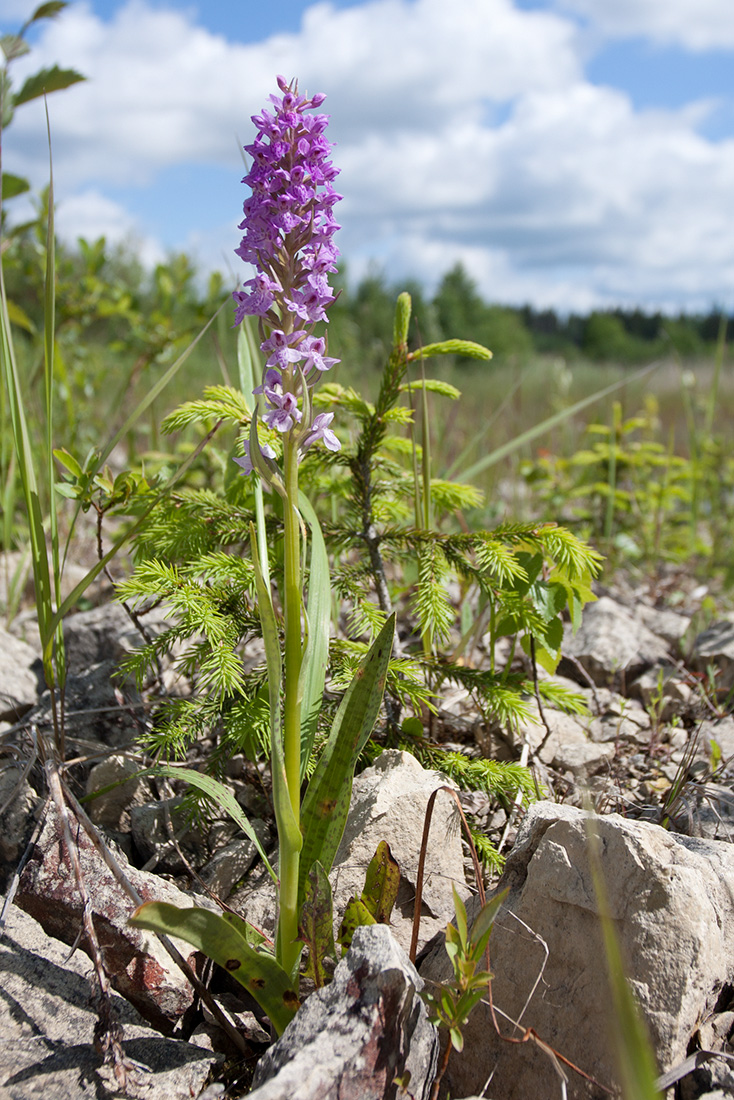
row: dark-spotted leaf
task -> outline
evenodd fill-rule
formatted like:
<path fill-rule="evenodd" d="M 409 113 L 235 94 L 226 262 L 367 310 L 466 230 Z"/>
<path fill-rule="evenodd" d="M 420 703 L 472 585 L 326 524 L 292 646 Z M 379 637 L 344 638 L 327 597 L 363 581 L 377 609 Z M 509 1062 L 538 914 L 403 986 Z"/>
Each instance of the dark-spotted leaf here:
<path fill-rule="evenodd" d="M 388 924 L 397 897 L 400 880 L 400 868 L 393 856 L 387 842 L 381 840 L 367 870 L 361 899 L 377 923 Z"/>
<path fill-rule="evenodd" d="M 301 816 L 304 834 L 300 860 L 299 885 L 299 904 L 303 899 L 307 875 L 315 862 L 319 860 L 328 874 L 335 857 L 349 810 L 354 770 L 358 756 L 373 730 L 383 698 L 386 674 L 393 644 L 396 618 L 393 613 L 384 625 L 357 671 L 344 696 L 334 720 L 328 741 L 320 757 L 303 802 Z"/>
<path fill-rule="evenodd" d="M 366 925 L 373 925 L 377 923 L 375 919 L 360 898 L 352 897 L 347 904 L 337 938 L 339 942 L 345 950 L 350 947 L 354 933 L 358 927 Z"/>
<path fill-rule="evenodd" d="M 280 1035 L 301 1005 L 287 973 L 272 956 L 256 950 L 248 943 L 242 921 L 238 918 L 232 921 L 231 914 L 222 915 L 197 907 L 181 909 L 171 904 L 162 902 L 148 902 L 138 908 L 129 920 L 131 926 L 183 939 L 206 955 L 228 972 L 249 992 L 268 1015 L 276 1031 Z"/>
<path fill-rule="evenodd" d="M 336 952 L 333 935 L 333 909 L 331 888 L 327 874 L 320 863 L 316 862 L 312 868 L 307 880 L 305 890 L 305 899 L 302 907 L 299 925 L 299 937 L 308 949 L 308 960 L 304 971 L 305 975 L 313 980 L 317 988 L 326 985 L 330 979 L 330 975 L 323 965 L 325 957 L 336 959 Z"/>

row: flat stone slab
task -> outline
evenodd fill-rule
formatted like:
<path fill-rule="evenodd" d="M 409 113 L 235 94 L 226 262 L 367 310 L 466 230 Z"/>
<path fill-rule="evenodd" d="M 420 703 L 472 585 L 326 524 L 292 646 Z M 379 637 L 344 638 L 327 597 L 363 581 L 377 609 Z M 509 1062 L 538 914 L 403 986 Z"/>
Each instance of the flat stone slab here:
<path fill-rule="evenodd" d="M 112 1001 L 124 1027 L 123 1049 L 127 1058 L 138 1065 L 132 1069 L 125 1094 L 121 1090 L 110 1068 L 104 1067 L 92 1044 L 96 1015 L 90 1005 L 90 985 L 91 961 L 79 951 L 69 959 L 69 947 L 47 936 L 36 921 L 12 905 L 0 947 L 0 1100 L 96 1100 L 103 1095 L 106 1100 L 127 1097 L 132 1100 L 190 1100 L 202 1091 L 215 1057 L 205 1048 L 163 1036 L 148 1027 L 130 1004 L 113 993 Z"/>

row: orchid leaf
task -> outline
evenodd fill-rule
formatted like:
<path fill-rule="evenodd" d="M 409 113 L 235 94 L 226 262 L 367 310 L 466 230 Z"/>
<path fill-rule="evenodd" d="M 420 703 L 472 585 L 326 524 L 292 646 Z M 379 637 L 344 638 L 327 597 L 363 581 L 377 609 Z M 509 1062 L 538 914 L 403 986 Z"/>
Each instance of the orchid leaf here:
<path fill-rule="evenodd" d="M 347 904 L 338 935 L 338 941 L 345 950 L 350 947 L 354 933 L 357 927 L 378 923 L 375 918 L 361 898 L 352 897 Z"/>
<path fill-rule="evenodd" d="M 254 844 L 272 879 L 277 885 L 277 876 L 271 865 L 260 841 L 248 818 L 237 801 L 231 789 L 211 776 L 188 768 L 182 768 L 170 765 L 160 764 L 140 774 L 161 775 L 187 782 L 201 791 L 213 802 L 228 814 L 239 827 Z"/>
<path fill-rule="evenodd" d="M 381 841 L 367 869 L 364 888 L 361 899 L 377 922 L 388 924 L 397 897 L 400 880 L 400 868 L 393 856 L 387 842 Z"/>
<path fill-rule="evenodd" d="M 320 758 L 303 802 L 301 818 L 304 826 L 304 836 L 299 876 L 299 899 L 302 899 L 307 875 L 315 862 L 319 861 L 329 873 L 343 833 L 350 803 L 353 774 L 357 759 L 374 727 L 383 698 L 387 670 L 394 640 L 396 617 L 392 614 L 374 641 L 345 694 L 335 717 L 329 738 Z"/>
<path fill-rule="evenodd" d="M 328 557 L 325 543 L 317 517 L 305 494 L 299 493 L 299 509 L 309 526 L 311 534 L 311 554 L 306 615 L 308 631 L 301 671 L 299 690 L 302 699 L 301 712 L 301 783 L 304 778 L 311 755 L 319 717 L 323 704 L 324 687 L 329 653 L 329 632 L 331 612 L 331 586 Z"/>
<path fill-rule="evenodd" d="M 279 1036 L 296 1013 L 300 1003 L 289 976 L 274 957 L 257 950 L 247 942 L 241 918 L 227 913 L 221 915 L 199 907 L 181 908 L 165 902 L 146 902 L 135 911 L 128 923 L 134 927 L 182 939 L 205 954 L 229 973 L 247 990 L 268 1015 Z"/>
<path fill-rule="evenodd" d="M 330 976 L 324 967 L 324 957 L 336 958 L 333 931 L 333 908 L 331 888 L 327 874 L 318 860 L 313 866 L 308 876 L 305 889 L 305 899 L 302 907 L 299 925 L 299 936 L 308 949 L 308 959 L 304 974 L 313 980 L 318 989 L 329 983 Z"/>

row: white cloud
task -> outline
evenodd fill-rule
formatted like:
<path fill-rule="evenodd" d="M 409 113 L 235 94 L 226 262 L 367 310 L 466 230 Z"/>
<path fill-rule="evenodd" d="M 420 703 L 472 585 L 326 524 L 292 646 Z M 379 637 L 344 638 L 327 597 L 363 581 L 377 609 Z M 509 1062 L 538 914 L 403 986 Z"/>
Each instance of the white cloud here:
<path fill-rule="evenodd" d="M 165 259 L 165 251 L 158 240 L 145 235 L 138 221 L 119 203 L 111 200 L 96 190 L 86 190 L 72 195 L 58 203 L 55 214 L 56 231 L 63 241 L 73 245 L 79 237 L 94 241 L 104 236 L 110 245 L 128 243 L 133 246 L 144 265 L 151 266 Z"/>
<path fill-rule="evenodd" d="M 574 309 L 607 300 L 702 305 L 729 298 L 734 281 L 734 235 L 729 203 L 734 185 L 734 141 L 710 142 L 697 133 L 704 105 L 690 105 L 680 112 L 636 111 L 623 91 L 592 86 L 583 75 L 584 45 L 575 22 L 556 13 L 518 10 L 507 0 L 374 0 L 340 11 L 320 2 L 307 9 L 299 34 L 279 34 L 259 43 L 237 44 L 193 25 L 186 12 L 150 10 L 142 0 L 131 0 L 108 25 L 79 3 L 46 28 L 26 71 L 57 61 L 86 72 L 90 81 L 50 99 L 57 192 L 63 196 L 96 193 L 96 204 L 78 200 L 75 226 L 92 237 L 106 221 L 100 201 L 114 185 L 117 205 L 109 210 L 110 224 L 122 227 L 121 188 L 154 189 L 164 170 L 172 208 L 178 200 L 171 182 L 174 166 L 208 163 L 241 174 L 234 134 L 250 141 L 250 115 L 259 110 L 274 87 L 274 73 L 299 74 L 302 88 L 327 91 L 343 194 L 341 246 L 354 271 L 378 256 L 388 270 L 435 282 L 452 263 L 463 258 L 487 295 L 507 301 L 530 300 Z M 19 110 L 7 140 L 8 167 L 44 182 L 46 157 L 42 106 L 38 103 Z M 237 244 L 237 210 L 211 212 L 202 193 L 203 225 L 182 229 L 178 247 L 192 246 L 210 264 Z M 662 7 L 646 0 L 617 0 L 616 12 Z M 566 0 L 593 13 L 603 0 Z"/>
<path fill-rule="evenodd" d="M 592 25 L 611 37 L 641 36 L 663 44 L 677 44 L 692 50 L 726 49 L 734 46 L 734 8 L 730 0 L 610 0 L 558 0 L 558 7 L 584 16 L 590 20 Z"/>

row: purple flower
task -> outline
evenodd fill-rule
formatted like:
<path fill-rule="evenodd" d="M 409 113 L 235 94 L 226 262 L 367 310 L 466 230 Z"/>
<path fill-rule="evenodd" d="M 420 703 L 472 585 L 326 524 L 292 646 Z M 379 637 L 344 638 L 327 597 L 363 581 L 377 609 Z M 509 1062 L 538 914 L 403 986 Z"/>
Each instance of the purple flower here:
<path fill-rule="evenodd" d="M 311 426 L 311 430 L 302 443 L 302 449 L 305 450 L 313 443 L 320 439 L 328 449 L 334 452 L 340 450 L 341 445 L 338 438 L 329 426 L 333 419 L 334 413 L 321 413 L 314 418 Z"/>
<path fill-rule="evenodd" d="M 253 471 L 253 466 L 251 461 L 249 441 L 245 440 L 243 444 L 244 450 L 244 457 L 234 457 L 234 462 L 242 467 L 242 476 L 249 476 Z M 260 451 L 266 458 L 274 459 L 276 455 L 272 447 L 266 443 L 260 443 Z"/>
<path fill-rule="evenodd" d="M 269 403 L 269 407 L 263 417 L 264 422 L 270 427 L 280 432 L 287 432 L 298 422 L 302 419 L 302 414 L 298 406 L 295 394 L 279 392 L 280 387 L 265 387 L 263 391 Z"/>
<path fill-rule="evenodd" d="M 332 187 L 338 171 L 329 159 L 331 145 L 326 136 L 329 116 L 314 111 L 325 101 L 322 93 L 309 97 L 299 94 L 297 82 L 289 84 L 281 77 L 276 78 L 281 95 L 270 95 L 272 107 L 251 118 L 257 130 L 254 142 L 244 147 L 252 162 L 243 182 L 252 190 L 243 207 L 244 219 L 239 226 L 245 232 L 236 253 L 257 271 L 235 294 L 237 324 L 247 315 L 259 318 L 262 350 L 268 359 L 262 384 L 253 391 L 265 397 L 264 423 L 282 433 L 297 429 L 297 440 L 302 451 L 319 439 L 330 450 L 339 449 L 339 441 L 329 426 L 334 414 L 321 414 L 305 424 L 299 402 L 305 383 L 309 388 L 338 360 L 326 355 L 326 340 L 313 334 L 313 325 L 328 320 L 326 311 L 336 298 L 328 280 L 336 268 L 339 252 L 332 239 L 339 227 L 334 217 L 334 207 L 341 197 Z M 238 463 L 249 472 L 253 468 L 248 455 Z"/>
<path fill-rule="evenodd" d="M 305 355 L 305 361 L 303 367 L 304 374 L 308 374 L 313 369 L 323 373 L 340 360 L 325 355 L 326 347 L 326 342 L 323 338 L 310 336 L 305 338 L 300 345 L 300 349 Z"/>

